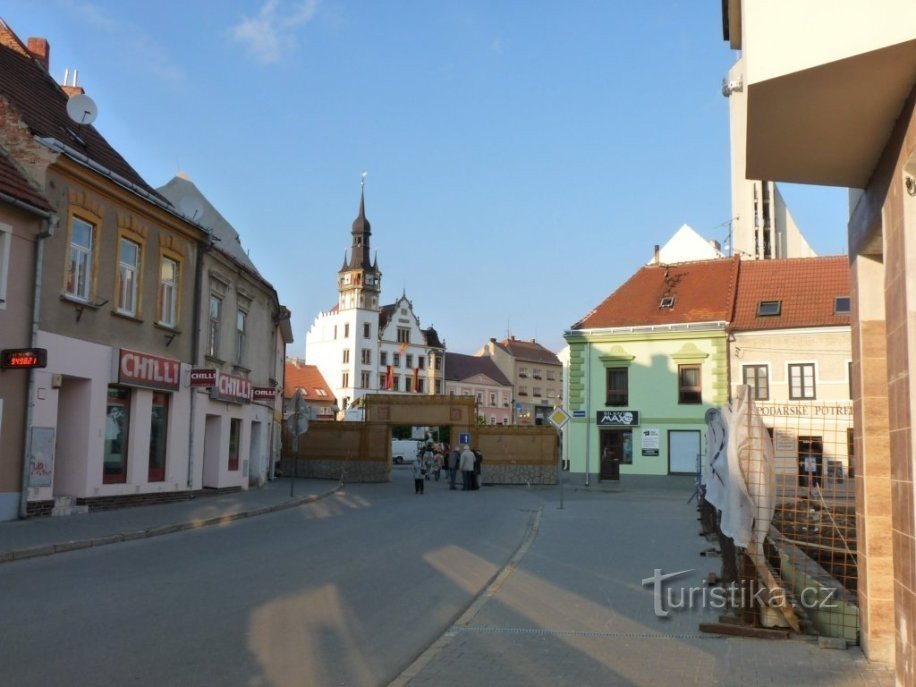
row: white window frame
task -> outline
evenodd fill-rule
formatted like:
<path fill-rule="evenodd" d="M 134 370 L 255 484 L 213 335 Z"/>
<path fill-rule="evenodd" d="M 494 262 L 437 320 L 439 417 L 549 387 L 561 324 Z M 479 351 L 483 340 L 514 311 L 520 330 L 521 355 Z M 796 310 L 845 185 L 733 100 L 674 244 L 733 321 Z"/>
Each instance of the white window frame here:
<path fill-rule="evenodd" d="M 238 307 L 237 311 L 235 332 L 236 336 L 236 359 L 238 364 L 242 363 L 244 359 L 246 345 L 247 323 L 248 311 Z"/>
<path fill-rule="evenodd" d="M 159 301 L 158 324 L 173 328 L 177 325 L 177 311 L 178 283 L 180 264 L 177 260 L 166 256 L 161 256 L 160 260 L 159 281 Z M 163 268 L 167 262 L 174 266 L 173 280 L 166 280 L 163 275 Z"/>
<path fill-rule="evenodd" d="M 223 307 L 223 299 L 218 295 L 211 292 L 208 301 L 208 333 L 207 356 L 219 359 L 219 357 L 222 311 Z M 217 304 L 216 310 L 216 314 L 214 317 L 214 300 Z"/>
<path fill-rule="evenodd" d="M 137 317 L 139 294 L 139 279 L 142 260 L 142 246 L 137 242 L 121 236 L 118 243 L 118 257 L 119 261 L 118 274 L 118 295 L 117 312 L 132 317 Z M 135 248 L 136 254 L 136 259 L 134 264 L 125 261 L 125 245 Z"/>
<path fill-rule="evenodd" d="M 80 274 L 80 268 L 72 270 L 76 257 L 84 273 L 83 284 L 84 288 L 80 289 L 80 277 L 75 276 L 72 288 L 65 285 L 66 293 L 71 297 L 79 300 L 89 302 L 92 290 L 93 262 L 97 227 L 92 223 L 79 217 L 74 216 L 71 220 L 70 241 L 66 273 L 69 278 L 71 273 Z M 74 243 L 74 229 L 77 222 L 89 227 L 89 247 Z"/>
<path fill-rule="evenodd" d="M 788 392 L 789 400 L 796 401 L 817 400 L 817 395 L 818 379 L 817 374 L 818 370 L 816 362 L 812 361 L 798 361 L 786 363 L 786 378 L 788 385 Z M 796 397 L 793 393 L 793 381 L 792 374 L 793 368 L 800 368 L 802 373 L 801 381 L 802 383 L 802 391 L 804 391 L 804 367 L 811 367 L 811 396 L 801 395 Z"/>

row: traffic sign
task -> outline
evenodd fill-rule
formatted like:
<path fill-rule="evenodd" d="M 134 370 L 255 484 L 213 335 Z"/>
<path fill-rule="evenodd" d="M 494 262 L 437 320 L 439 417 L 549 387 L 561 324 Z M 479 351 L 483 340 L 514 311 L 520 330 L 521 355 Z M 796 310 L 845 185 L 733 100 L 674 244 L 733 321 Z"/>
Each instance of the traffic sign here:
<path fill-rule="evenodd" d="M 549 421 L 560 430 L 569 421 L 570 417 L 568 413 L 561 408 L 557 406 L 548 417 Z"/>
<path fill-rule="evenodd" d="M 459 433 L 459 445 L 470 445 L 470 433 Z"/>

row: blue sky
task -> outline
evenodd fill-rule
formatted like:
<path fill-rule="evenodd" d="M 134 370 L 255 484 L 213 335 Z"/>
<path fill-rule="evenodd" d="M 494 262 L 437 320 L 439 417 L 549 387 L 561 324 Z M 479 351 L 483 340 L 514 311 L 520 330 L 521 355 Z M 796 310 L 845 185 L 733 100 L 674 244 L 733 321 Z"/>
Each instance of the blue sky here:
<path fill-rule="evenodd" d="M 384 303 L 406 292 L 424 326 L 434 325 L 451 350 L 472 354 L 490 337 L 534 338 L 555 351 L 564 345 L 562 333 L 631 275 L 685 222 L 707 238 L 725 240 L 730 210 L 727 102 L 719 87 L 735 56 L 721 37 L 720 0 L 572 0 L 567 3 L 501 0 L 392 1 L 344 0 L 135 1 L 5 0 L 0 15 L 21 37 L 44 36 L 51 44 L 51 72 L 60 81 L 68 67 L 100 108 L 96 126 L 150 184 L 160 187 L 182 169 L 239 232 L 255 263 L 293 312 L 292 356 L 304 354 L 305 334 L 316 314 L 336 303 L 336 278 L 358 208 L 360 176 L 366 170 L 366 209 L 381 270 Z M 846 253 L 846 191 L 780 185 L 799 226 L 818 254 Z"/>

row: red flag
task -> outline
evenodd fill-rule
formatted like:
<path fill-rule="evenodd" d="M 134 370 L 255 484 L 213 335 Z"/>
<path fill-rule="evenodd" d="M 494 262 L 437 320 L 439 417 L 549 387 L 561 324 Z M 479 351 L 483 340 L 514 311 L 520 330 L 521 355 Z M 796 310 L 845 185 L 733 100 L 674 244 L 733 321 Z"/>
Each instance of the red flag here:
<path fill-rule="evenodd" d="M 393 377 L 393 373 L 392 366 L 388 364 L 387 369 L 385 387 L 386 390 L 390 390 L 392 387 Z"/>
<path fill-rule="evenodd" d="M 414 368 L 413 375 L 413 391 L 418 393 L 419 387 L 419 368 Z"/>

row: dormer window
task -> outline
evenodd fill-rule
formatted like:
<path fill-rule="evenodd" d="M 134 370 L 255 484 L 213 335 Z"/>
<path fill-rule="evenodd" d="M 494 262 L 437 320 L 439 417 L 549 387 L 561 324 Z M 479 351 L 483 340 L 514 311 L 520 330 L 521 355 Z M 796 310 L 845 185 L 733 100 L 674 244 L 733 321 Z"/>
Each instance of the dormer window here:
<path fill-rule="evenodd" d="M 665 296 L 660 299 L 659 306 L 660 309 L 668 309 L 672 308 L 675 302 L 675 296 Z"/>
<path fill-rule="evenodd" d="M 781 315 L 781 301 L 777 300 L 769 300 L 767 301 L 762 301 L 758 302 L 757 317 L 775 317 Z"/>
<path fill-rule="evenodd" d="M 847 295 L 842 297 L 835 297 L 835 303 L 834 314 L 839 315 L 848 315 L 851 311 L 851 299 Z"/>

